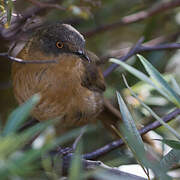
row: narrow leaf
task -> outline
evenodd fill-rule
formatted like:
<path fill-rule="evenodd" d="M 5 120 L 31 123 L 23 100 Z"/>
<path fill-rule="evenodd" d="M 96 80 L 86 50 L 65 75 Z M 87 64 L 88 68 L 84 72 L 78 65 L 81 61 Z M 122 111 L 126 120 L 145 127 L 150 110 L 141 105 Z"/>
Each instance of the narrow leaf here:
<path fill-rule="evenodd" d="M 146 70 L 151 77 L 155 79 L 160 86 L 169 97 L 170 100 L 179 107 L 180 107 L 180 97 L 178 95 L 169 85 L 164 79 L 160 73 L 151 65 L 152 64 L 148 62 L 143 56 L 139 55 L 137 55 L 141 62 L 144 66 Z"/>
<path fill-rule="evenodd" d="M 8 0 L 7 3 L 7 23 L 8 27 L 9 27 L 11 20 L 12 16 L 13 4 L 12 0 Z"/>
<path fill-rule="evenodd" d="M 175 149 L 180 150 L 180 142 L 178 141 L 166 139 L 154 139 L 160 141 Z"/>
<path fill-rule="evenodd" d="M 177 94 L 180 95 L 180 87 L 174 77 L 171 78 L 172 85 Z"/>
<path fill-rule="evenodd" d="M 152 80 L 146 75 L 143 73 L 139 71 L 133 67 L 123 62 L 113 58 L 111 58 L 110 61 L 111 62 L 118 64 L 128 71 L 130 73 L 135 76 L 139 79 L 149 84 L 155 88 L 159 93 L 165 97 L 170 101 L 171 100 L 168 96 L 167 94 L 154 84 Z"/>
<path fill-rule="evenodd" d="M 77 149 L 76 150 L 72 158 L 71 165 L 69 169 L 69 178 L 67 179 L 72 180 L 81 180 L 82 178 L 82 160 L 81 153 L 82 151 L 81 146 L 82 148 L 81 143 L 78 143 Z"/>
<path fill-rule="evenodd" d="M 128 88 L 133 96 L 140 102 L 143 107 L 149 111 L 151 115 L 163 125 L 178 139 L 180 139 L 180 135 L 170 126 L 166 123 L 155 113 L 154 112 L 153 110 L 144 103 L 142 101 L 132 90 L 129 86 L 124 76 L 123 75 L 123 79 L 127 88 Z"/>
<path fill-rule="evenodd" d="M 160 166 L 158 161 L 154 159 L 153 162 L 151 159 L 150 161 L 146 159 L 146 155 L 145 157 L 139 150 L 138 154 L 140 157 L 141 160 L 141 155 L 143 155 L 143 157 L 142 161 L 146 166 L 147 167 L 153 170 L 153 171 L 157 177 L 161 180 L 170 180 L 171 178 L 167 175 L 166 174 L 162 167 Z M 124 75 L 123 77 L 124 81 L 126 85 L 130 91 L 133 95 L 135 94 L 128 85 L 126 80 Z M 150 152 L 146 152 L 146 154 L 150 154 Z M 136 96 L 139 101 L 139 98 L 135 95 L 135 98 Z M 146 106 L 145 103 L 144 105 Z M 129 133 L 128 131 L 127 133 Z M 140 102 L 141 104 L 141 101 Z"/>
<path fill-rule="evenodd" d="M 180 160 L 180 150 L 178 150 L 172 149 L 168 154 L 164 156 L 160 162 L 160 166 L 166 171 L 167 171 L 173 167 L 174 166 L 178 164 Z"/>
<path fill-rule="evenodd" d="M 94 174 L 92 174 L 95 178 L 105 180 L 148 180 L 142 177 L 138 176 L 125 172 L 118 170 L 111 168 L 113 169 L 108 168 L 110 169 L 99 169 L 92 173 Z"/>
<path fill-rule="evenodd" d="M 31 98 L 25 103 L 19 107 L 11 113 L 8 119 L 5 127 L 3 133 L 4 136 L 10 133 L 12 133 L 16 131 L 25 120 L 26 120 L 33 108 L 38 102 L 40 98 L 41 97 L 37 94 L 33 96 L 31 97 L 33 98 Z"/>
<path fill-rule="evenodd" d="M 146 151 L 145 151 L 143 142 L 141 137 L 137 129 L 133 119 L 124 101 L 119 92 L 117 92 L 117 96 L 120 109 L 122 116 L 123 124 L 121 124 L 120 131 L 122 134 L 122 138 L 123 140 L 130 149 L 134 155 L 134 156 L 140 165 L 141 165 L 142 169 L 146 172 L 146 171 L 144 167 L 145 166 L 147 167 L 146 155 Z"/>
<path fill-rule="evenodd" d="M 131 132 L 134 137 L 135 135 L 135 140 L 136 138 L 138 142 L 142 149 L 144 149 L 144 147 L 142 139 L 137 129 L 133 119 L 126 105 L 119 92 L 117 92 L 117 96 L 119 105 L 123 120 L 124 124 L 128 131 L 129 132 Z"/>

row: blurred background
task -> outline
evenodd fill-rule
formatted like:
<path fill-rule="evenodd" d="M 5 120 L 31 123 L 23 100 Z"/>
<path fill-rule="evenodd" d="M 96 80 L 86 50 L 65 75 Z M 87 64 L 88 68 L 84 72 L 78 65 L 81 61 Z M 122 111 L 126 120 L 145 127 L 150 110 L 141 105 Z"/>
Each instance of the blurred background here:
<path fill-rule="evenodd" d="M 105 62 L 101 67 L 104 72 L 111 64 L 108 60 L 108 57 L 120 57 L 126 54 L 129 49 L 144 35 L 145 43 L 154 45 L 172 42 L 180 42 L 180 7 L 176 6 L 169 8 L 161 8 L 158 4 L 172 2 L 165 0 L 104 0 L 64 0 L 58 1 L 18 0 L 14 0 L 10 2 L 12 7 L 10 28 L 5 27 L 3 20 L 4 16 L 1 17 L 0 36 L 0 52 L 6 52 L 15 41 L 17 45 L 13 52 L 15 55 L 19 51 L 23 44 L 36 29 L 39 26 L 44 23 L 55 22 L 69 23 L 81 32 L 85 36 L 87 49 L 93 52 Z M 130 94 L 126 88 L 122 79 L 122 72 L 126 75 L 127 80 L 129 84 L 142 100 L 148 105 L 161 117 L 172 110 L 174 106 L 164 98 L 155 92 L 152 88 L 141 82 L 133 76 L 126 72 L 122 68 L 118 68 L 106 77 L 106 81 L 107 89 L 104 96 L 109 99 L 112 103 L 116 104 L 116 90 L 120 91 L 126 98 L 130 110 L 139 128 L 154 120 L 151 116 Z M 169 83 L 172 76 L 180 83 L 180 50 L 165 50 L 161 51 L 153 51 L 140 53 L 148 59 L 164 76 Z M 11 63 L 8 59 L 1 57 L 0 64 L 0 123 L 4 124 L 8 115 L 18 105 L 13 95 L 11 80 Z M 85 146 L 88 152 L 112 140 L 110 136 L 104 132 L 102 137 L 102 131 L 105 131 L 100 123 L 100 131 L 95 131 L 94 135 L 87 136 L 88 140 L 94 146 Z M 108 154 L 103 160 L 107 159 L 112 161 L 108 164 L 115 165 L 134 163 L 133 157 L 126 152 L 123 148 L 117 152 L 120 155 L 118 160 L 115 152 Z M 145 73 L 145 71 L 141 63 L 134 56 L 127 61 L 132 66 Z M 156 133 L 163 137 L 171 138 L 171 136 L 165 128 L 162 127 L 155 130 Z M 17 28 L 15 23 L 18 18 L 22 18 L 29 13 L 30 14 L 25 20 L 20 22 L 21 26 Z M 170 123 L 180 133 L 180 124 L 177 119 Z M 157 152 L 161 154 L 164 148 L 158 145 Z M 161 10 L 151 14 L 151 12 L 157 7 Z M 138 15 L 146 16 L 146 13 L 150 13 L 143 19 Z M 93 142 L 96 136 L 96 143 Z M 126 157 L 122 156 L 126 154 Z"/>

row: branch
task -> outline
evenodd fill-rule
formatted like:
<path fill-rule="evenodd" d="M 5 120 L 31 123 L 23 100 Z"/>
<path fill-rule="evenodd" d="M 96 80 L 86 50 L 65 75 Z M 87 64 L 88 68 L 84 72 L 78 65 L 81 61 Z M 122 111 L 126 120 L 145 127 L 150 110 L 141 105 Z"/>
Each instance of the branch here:
<path fill-rule="evenodd" d="M 180 49 L 180 43 L 171 43 L 155 45 L 141 45 L 144 39 L 143 37 L 139 39 L 139 40 L 131 50 L 125 55 L 120 58 L 116 58 L 119 59 L 121 61 L 125 61 L 127 60 L 134 55 L 138 53 L 149 51 L 165 50 L 170 49 Z M 5 57 L 11 60 L 12 61 L 18 62 L 18 63 L 35 64 L 53 63 L 56 63 L 56 60 L 29 60 L 25 60 L 11 56 L 10 57 L 9 52 L 4 52 L 6 53 L 0 53 L 0 56 Z M 113 63 L 108 69 L 103 72 L 104 77 L 106 77 L 120 65 L 116 64 Z M 109 59 L 112 56 L 108 56 Z"/>
<path fill-rule="evenodd" d="M 126 179 L 141 180 L 146 180 L 145 178 L 138 176 L 128 173 L 121 171 L 117 168 L 115 167 L 111 167 L 106 165 L 100 161 L 93 161 L 87 160 L 83 160 L 83 164 L 84 163 L 86 164 L 86 168 L 91 170 L 94 169 L 95 171 L 95 172 L 91 174 L 96 176 L 99 180 L 103 180 L 106 175 L 107 172 L 110 176 L 110 174 L 118 179 L 124 179 L 122 178 Z M 104 177 L 102 177 L 100 172 L 104 171 L 103 176 Z M 100 171 L 98 171 L 97 168 L 102 168 L 98 170 Z"/>
<path fill-rule="evenodd" d="M 180 32 L 178 31 L 176 32 L 166 36 L 163 36 L 163 35 L 148 41 L 142 44 L 144 46 L 155 46 L 159 44 L 170 42 L 176 41 L 180 34 Z M 101 62 L 105 63 L 109 58 L 115 57 L 120 58 L 129 52 L 130 48 L 128 46 L 127 48 L 123 48 L 118 50 L 113 50 L 113 52 L 110 52 L 106 55 L 100 57 L 101 61 Z"/>
<path fill-rule="evenodd" d="M 84 154 L 83 157 L 85 159 L 96 159 L 106 154 L 107 153 L 111 152 L 111 151 L 120 147 L 125 144 L 124 143 L 122 140 L 123 139 L 118 139 L 120 140 L 114 141 L 90 153 Z M 158 121 L 156 121 L 152 123 L 139 130 L 139 133 L 142 135 L 161 126 L 160 122 Z M 170 121 L 179 115 L 180 115 L 180 109 L 176 108 L 178 109 L 176 109 L 170 113 L 166 115 L 163 117 L 162 118 L 163 121 L 167 123 L 168 122 Z"/>
<path fill-rule="evenodd" d="M 144 40 L 144 37 L 143 37 L 141 38 L 140 38 L 133 48 L 124 56 L 119 59 L 121 61 L 125 61 L 129 58 L 135 54 L 136 54 L 136 52 Z M 113 64 L 104 72 L 103 73 L 104 77 L 108 76 L 112 71 L 116 69 L 119 65 L 114 63 L 115 64 Z"/>
<path fill-rule="evenodd" d="M 166 50 L 169 49 L 180 49 L 180 43 L 172 43 L 162 44 L 150 46 L 151 45 L 147 46 L 141 45 L 143 39 L 141 38 L 136 44 L 126 55 L 121 57 L 122 58 L 116 58 L 119 59 L 121 61 L 125 61 L 134 55 L 138 53 L 140 53 L 150 51 Z M 120 65 L 116 64 L 113 63 L 110 67 L 105 70 L 103 74 L 104 76 L 105 77 L 106 77 Z"/>
<path fill-rule="evenodd" d="M 40 1 L 40 4 L 33 7 L 27 8 L 22 14 L 18 14 L 18 15 L 14 17 L 13 15 L 11 22 L 11 26 L 7 29 L 2 25 L 0 25 L 0 34 L 4 39 L 11 40 L 11 38 L 18 38 L 16 37 L 19 32 L 19 35 L 22 30 L 22 28 L 27 19 L 29 19 L 34 16 L 41 13 L 42 12 L 46 9 L 50 8 L 49 5 L 52 6 L 55 6 L 52 3 L 56 2 L 58 0 L 49 0 L 46 5 L 41 5 L 45 3 L 41 3 Z M 52 8 L 54 7 L 50 7 Z M 61 10 L 63 10 L 62 8 Z M 56 7 L 56 4 L 55 5 Z"/>
<path fill-rule="evenodd" d="M 85 37 L 90 37 L 96 34 L 101 33 L 108 30 L 111 30 L 120 26 L 126 25 L 137 22 L 141 21 L 157 14 L 159 14 L 170 9 L 176 8 L 176 7 L 180 6 L 180 0 L 174 0 L 172 1 L 163 3 L 159 3 L 152 7 L 153 8 L 148 9 L 145 11 L 141 11 L 124 17 L 120 20 L 114 23 L 100 26 L 87 32 L 83 33 Z"/>
<path fill-rule="evenodd" d="M 103 174 L 107 174 L 106 173 L 110 174 L 118 179 L 118 178 L 123 179 L 123 178 L 126 179 L 140 180 L 144 180 L 146 179 L 132 174 L 121 171 L 117 168 L 108 166 L 103 163 L 100 161 L 95 161 L 84 159 L 82 156 L 82 164 L 84 169 L 87 170 L 95 170 L 90 175 L 91 178 L 92 176 L 98 179 L 99 180 L 104 179 L 101 175 L 100 171 L 101 172 L 103 171 L 102 175 Z M 68 153 L 64 155 L 61 152 L 63 162 L 62 166 L 63 168 L 62 172 L 65 177 L 68 173 L 69 168 L 71 163 L 71 160 L 74 155 L 74 153 Z"/>
<path fill-rule="evenodd" d="M 6 53 L 0 53 L 0 56 L 5 57 L 11 60 L 12 61 L 19 63 L 28 64 L 40 64 L 51 63 L 55 63 L 58 61 L 54 60 L 25 60 L 11 56 L 7 53 L 9 52 L 4 52 Z"/>

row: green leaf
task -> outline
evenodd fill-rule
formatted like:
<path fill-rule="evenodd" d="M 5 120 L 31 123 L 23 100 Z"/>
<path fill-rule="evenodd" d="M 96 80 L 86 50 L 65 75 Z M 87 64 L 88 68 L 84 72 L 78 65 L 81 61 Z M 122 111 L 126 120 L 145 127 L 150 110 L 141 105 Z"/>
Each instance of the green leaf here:
<path fill-rule="evenodd" d="M 172 85 L 177 94 L 180 95 L 180 87 L 174 77 L 171 78 Z"/>
<path fill-rule="evenodd" d="M 117 170 L 117 172 L 114 171 L 117 169 L 107 169 L 99 168 L 101 169 L 96 169 L 98 170 L 94 171 L 90 177 L 92 176 L 98 179 L 107 180 L 146 180 L 146 179 L 139 176 L 134 175 L 129 173 Z"/>
<path fill-rule="evenodd" d="M 82 149 L 81 143 L 78 143 L 77 149 L 76 150 L 72 158 L 71 164 L 69 170 L 69 178 L 67 179 L 72 180 L 79 180 L 83 179 L 82 176 L 82 159 L 81 155 Z"/>
<path fill-rule="evenodd" d="M 140 164 L 144 171 L 146 171 L 144 167 L 142 166 L 146 166 L 147 168 L 146 152 L 144 148 L 144 145 L 141 137 L 137 129 L 133 119 L 124 101 L 119 92 L 117 92 L 117 96 L 120 110 L 121 112 L 123 123 L 120 127 L 120 131 L 122 134 L 122 138 L 123 140 L 126 144 L 131 150 L 138 162 Z"/>
<path fill-rule="evenodd" d="M 7 3 L 7 21 L 8 27 L 10 25 L 12 14 L 13 7 L 13 3 L 12 0 L 8 0 Z"/>
<path fill-rule="evenodd" d="M 0 5 L 0 16 L 2 16 L 6 11 L 4 6 Z"/>
<path fill-rule="evenodd" d="M 150 160 L 147 160 L 147 157 L 142 154 L 143 156 L 142 162 L 149 168 L 152 169 L 156 176 L 161 180 L 167 180 L 172 179 L 167 175 L 166 174 L 163 168 L 160 167 L 162 166 L 160 166 L 158 161 L 154 159 L 153 162 L 150 158 Z M 150 108 L 142 102 L 131 89 L 128 84 L 125 78 L 125 76 L 123 76 L 124 81 L 127 87 L 130 91 L 135 97 L 136 98 L 140 101 L 141 105 L 143 103 L 143 107 L 144 105 L 146 109 L 147 107 L 149 111 Z M 137 148 L 136 150 L 137 154 L 140 156 L 139 159 L 141 159 L 141 152 L 142 153 L 139 149 L 139 152 Z M 150 152 L 146 152 L 146 154 L 151 154 Z M 129 134 L 129 131 L 126 133 Z M 148 155 L 151 156 L 153 155 Z"/>
<path fill-rule="evenodd" d="M 10 133 L 14 133 L 27 118 L 35 105 L 39 102 L 40 98 L 41 97 L 37 94 L 36 94 L 26 102 L 11 113 L 8 119 L 5 127 L 3 131 L 2 135 L 6 136 L 7 135 Z"/>
<path fill-rule="evenodd" d="M 126 128 L 129 133 L 132 133 L 132 136 L 134 136 L 137 142 L 134 143 L 138 143 L 141 148 L 144 149 L 144 145 L 141 137 L 137 129 L 133 119 L 126 105 L 119 92 L 116 92 L 117 94 L 118 101 L 122 117 L 124 124 Z M 144 152 L 145 154 L 145 149 Z"/>
<path fill-rule="evenodd" d="M 143 73 L 139 71 L 133 67 L 119 60 L 112 58 L 111 57 L 110 62 L 112 62 L 118 64 L 128 71 L 130 73 L 135 76 L 139 79 L 149 84 L 157 90 L 158 92 L 169 100 L 170 100 L 170 99 L 167 94 L 154 84 L 152 80 L 147 76 Z"/>
<path fill-rule="evenodd" d="M 123 135 L 123 137 L 122 138 L 131 150 L 135 157 L 138 161 L 141 166 L 146 173 L 147 173 L 147 171 L 143 166 L 147 167 L 152 169 L 156 176 L 159 177 L 160 180 L 170 180 L 171 178 L 167 176 L 156 160 L 152 161 L 153 160 L 148 160 L 146 156 L 147 153 L 144 148 L 144 145 L 137 129 L 134 123 L 130 113 L 123 100 L 119 93 L 117 91 L 117 95 L 120 108 L 122 116 L 123 121 L 125 125 L 120 128 L 121 132 Z"/>
<path fill-rule="evenodd" d="M 166 139 L 154 139 L 160 141 L 175 149 L 180 150 L 180 142 L 178 141 Z"/>
<path fill-rule="evenodd" d="M 67 133 L 60 137 L 48 142 L 48 143 L 43 145 L 41 148 L 37 149 L 26 149 L 26 150 L 22 152 L 20 151 L 16 151 L 26 144 L 31 138 L 35 136 L 46 128 L 53 124 L 56 121 L 50 121 L 50 120 L 45 122 L 39 123 L 18 134 L 19 135 L 13 134 L 8 135 L 0 138 L 0 151 L 1 149 L 1 145 L 2 141 L 1 141 L 3 138 L 8 140 L 9 137 L 15 137 L 10 142 L 5 150 L 1 152 L 0 153 L 1 166 L 0 171 L 0 177 L 3 179 L 2 177 L 6 178 L 10 176 L 9 175 L 15 176 L 24 174 L 25 175 L 29 177 L 29 173 L 31 173 L 39 169 L 41 161 L 40 160 L 41 156 L 43 155 L 47 156 L 49 153 L 49 151 L 55 148 L 63 143 L 68 142 L 76 137 L 79 133 L 80 129 L 75 129 Z M 3 157 L 5 152 L 8 158 L 3 161 L 2 160 L 2 155 Z"/>
<path fill-rule="evenodd" d="M 158 84 L 163 90 L 165 94 L 166 92 L 168 96 L 171 101 L 172 102 L 178 106 L 176 107 L 180 107 L 180 97 L 178 95 L 169 85 L 164 79 L 160 73 L 151 65 L 152 64 L 148 62 L 143 56 L 139 55 L 137 55 L 141 62 L 144 66 L 146 70 L 151 77 L 155 79 Z"/>
<path fill-rule="evenodd" d="M 173 167 L 173 166 L 178 164 L 180 160 L 180 150 L 177 150 L 173 149 L 169 152 L 168 153 L 168 154 L 163 157 L 160 162 L 160 166 L 165 170 L 163 171 L 167 171 Z"/>
<path fill-rule="evenodd" d="M 143 107 L 149 111 L 151 115 L 163 125 L 178 139 L 180 139 L 180 137 L 179 133 L 174 130 L 176 129 L 174 129 L 166 123 L 155 113 L 154 112 L 153 110 L 144 103 L 142 101 L 132 90 L 129 86 L 125 78 L 125 76 L 123 76 L 123 79 L 127 88 L 128 88 L 133 96 L 140 102 Z"/>
<path fill-rule="evenodd" d="M 0 160 L 2 156 L 5 157 L 16 151 L 21 149 L 23 146 L 35 136 L 42 132 L 45 129 L 51 125 L 52 125 L 53 121 L 45 121 L 47 122 L 39 123 L 37 124 L 20 133 L 16 134 L 9 134 L 5 136 L 1 136 L 0 139 Z M 12 145 L 13 143 L 13 147 Z M 14 143 L 15 142 L 17 143 Z"/>

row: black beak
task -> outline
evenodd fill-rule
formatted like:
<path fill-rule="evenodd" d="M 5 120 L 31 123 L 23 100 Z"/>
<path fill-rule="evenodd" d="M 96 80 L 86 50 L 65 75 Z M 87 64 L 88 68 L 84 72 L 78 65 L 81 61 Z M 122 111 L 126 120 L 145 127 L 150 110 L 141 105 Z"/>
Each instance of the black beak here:
<path fill-rule="evenodd" d="M 90 63 L 91 61 L 89 57 L 88 57 L 84 51 L 80 50 L 79 49 L 76 53 L 75 51 L 75 54 L 85 59 Z"/>

